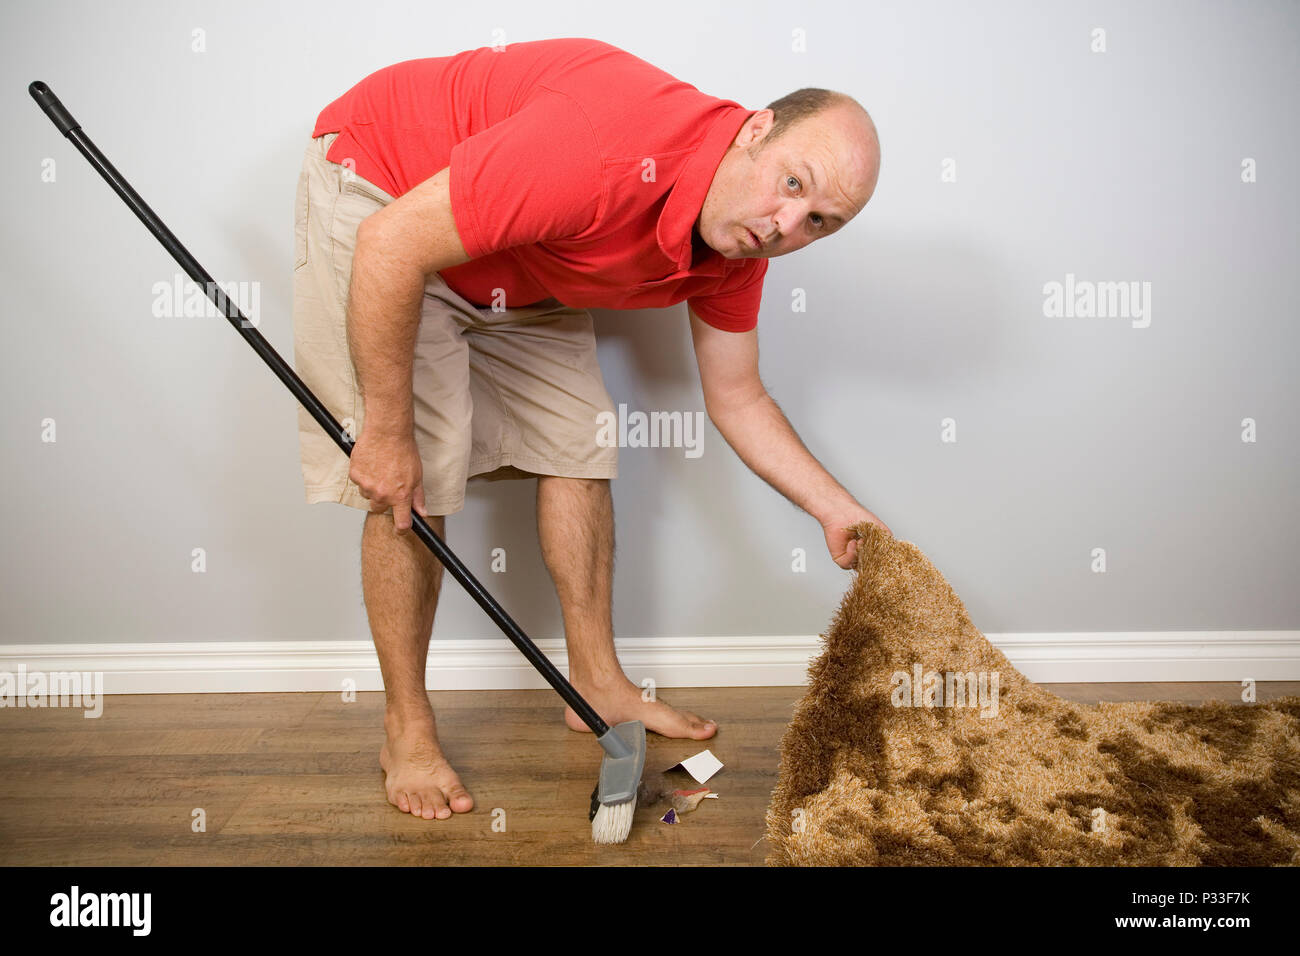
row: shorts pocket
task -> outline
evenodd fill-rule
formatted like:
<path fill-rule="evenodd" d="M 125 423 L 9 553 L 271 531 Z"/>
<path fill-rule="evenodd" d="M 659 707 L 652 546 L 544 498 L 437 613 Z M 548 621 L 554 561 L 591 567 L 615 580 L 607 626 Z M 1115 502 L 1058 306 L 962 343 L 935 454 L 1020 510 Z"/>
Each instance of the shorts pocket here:
<path fill-rule="evenodd" d="M 394 199 L 378 187 L 359 177 L 353 172 L 349 171 L 344 178 L 344 191 L 355 193 L 371 199 L 380 205 L 385 206 Z"/>

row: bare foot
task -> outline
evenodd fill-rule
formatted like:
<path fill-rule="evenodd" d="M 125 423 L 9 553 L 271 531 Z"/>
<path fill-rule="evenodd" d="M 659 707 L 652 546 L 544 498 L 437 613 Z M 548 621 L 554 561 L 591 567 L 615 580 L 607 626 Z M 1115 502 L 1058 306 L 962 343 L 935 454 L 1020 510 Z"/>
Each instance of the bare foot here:
<path fill-rule="evenodd" d="M 611 726 L 628 720 L 641 720 L 647 729 L 666 737 L 702 740 L 713 737 L 717 731 L 717 724 L 686 710 L 672 707 L 661 699 L 643 700 L 643 689 L 621 675 L 611 683 L 595 684 L 575 681 L 574 686 L 587 701 Z M 589 728 L 570 707 L 565 707 L 565 723 L 572 731 L 591 732 Z"/>
<path fill-rule="evenodd" d="M 441 752 L 432 719 L 402 725 L 386 720 L 387 739 L 380 752 L 380 764 L 386 775 L 385 784 L 388 801 L 402 811 L 427 820 L 448 818 L 455 814 L 471 811 L 475 802 Z"/>

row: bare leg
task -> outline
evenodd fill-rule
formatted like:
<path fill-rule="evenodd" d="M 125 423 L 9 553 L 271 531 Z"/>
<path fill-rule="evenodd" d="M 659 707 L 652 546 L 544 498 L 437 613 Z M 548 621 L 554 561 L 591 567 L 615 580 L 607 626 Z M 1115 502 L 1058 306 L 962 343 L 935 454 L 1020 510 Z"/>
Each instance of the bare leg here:
<path fill-rule="evenodd" d="M 562 607 L 571 682 L 609 725 L 639 718 L 649 729 L 668 737 L 706 739 L 716 734 L 717 725 L 690 712 L 671 707 L 662 700 L 642 700 L 642 690 L 623 675 L 614 649 L 612 621 L 612 595 L 614 548 L 614 521 L 609 479 L 581 479 L 539 475 L 537 493 L 538 532 L 542 552 Z M 590 730 L 568 706 L 564 717 L 571 730 Z"/>
<path fill-rule="evenodd" d="M 444 819 L 473 809 L 473 800 L 442 753 L 437 738 L 434 713 L 427 696 L 424 679 L 429 642 L 443 574 L 442 565 L 412 531 L 397 533 L 390 513 L 369 513 L 366 517 L 362 537 L 362 573 L 365 602 L 382 673 L 386 698 L 385 722 L 386 742 L 379 755 L 389 802 L 405 812 L 427 819 Z M 445 517 L 433 515 L 427 522 L 440 537 L 444 537 Z"/>

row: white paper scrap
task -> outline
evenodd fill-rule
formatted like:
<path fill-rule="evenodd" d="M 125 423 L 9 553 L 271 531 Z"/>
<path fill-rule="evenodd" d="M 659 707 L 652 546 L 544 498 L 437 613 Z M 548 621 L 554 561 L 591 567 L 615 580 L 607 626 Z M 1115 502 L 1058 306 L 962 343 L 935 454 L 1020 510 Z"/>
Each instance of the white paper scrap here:
<path fill-rule="evenodd" d="M 724 766 L 708 749 L 682 761 L 668 770 L 684 769 L 699 784 L 704 784 Z"/>

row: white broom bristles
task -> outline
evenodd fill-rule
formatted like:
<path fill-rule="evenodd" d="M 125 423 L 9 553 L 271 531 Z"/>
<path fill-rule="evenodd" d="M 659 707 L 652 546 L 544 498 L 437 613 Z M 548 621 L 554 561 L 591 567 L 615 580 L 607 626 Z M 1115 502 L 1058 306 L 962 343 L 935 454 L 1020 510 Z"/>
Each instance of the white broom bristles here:
<path fill-rule="evenodd" d="M 592 820 L 592 839 L 597 844 L 611 844 L 625 842 L 630 832 L 636 805 L 636 797 L 622 803 L 611 805 L 601 804 Z"/>

